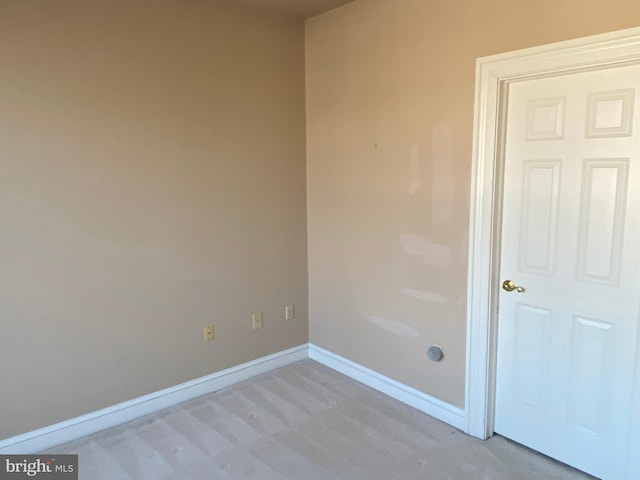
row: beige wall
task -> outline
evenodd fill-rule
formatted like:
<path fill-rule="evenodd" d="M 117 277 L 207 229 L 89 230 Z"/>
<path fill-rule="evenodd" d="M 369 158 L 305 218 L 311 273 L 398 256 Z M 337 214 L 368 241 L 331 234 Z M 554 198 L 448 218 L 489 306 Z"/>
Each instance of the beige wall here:
<path fill-rule="evenodd" d="M 476 0 L 361 0 L 307 21 L 307 154 L 309 238 L 310 341 L 370 368 L 458 406 L 464 406 L 465 343 L 468 217 L 475 63 L 476 57 L 635 26 L 640 22 L 640 3 L 636 0 L 546 0 L 540 1 Z M 426 350 L 431 343 L 443 345 L 445 360 L 438 364 L 427 361 Z"/>
<path fill-rule="evenodd" d="M 240 10 L 203 0 L 115 0 L 92 2 L 81 0 L 1 0 L 0 13 L 0 439 L 78 415 L 306 342 L 308 338 L 307 303 L 304 121 L 304 26 L 301 20 Z M 250 318 L 252 310 L 265 312 L 265 328 L 253 333 Z M 217 339 L 206 345 L 202 340 L 202 326 L 215 322 Z M 284 322 L 284 304 L 296 304 L 297 319 Z"/>

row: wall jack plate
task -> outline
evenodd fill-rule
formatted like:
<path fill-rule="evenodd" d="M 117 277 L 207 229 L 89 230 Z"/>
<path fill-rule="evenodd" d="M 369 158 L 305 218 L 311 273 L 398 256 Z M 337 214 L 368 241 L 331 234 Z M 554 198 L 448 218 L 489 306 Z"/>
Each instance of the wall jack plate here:
<path fill-rule="evenodd" d="M 252 326 L 253 330 L 263 328 L 263 314 L 264 313 L 261 312 L 257 313 L 253 313 L 252 316 Z"/>
<path fill-rule="evenodd" d="M 208 342 L 214 340 L 215 336 L 214 325 L 206 325 L 203 329 L 203 337 L 205 342 Z"/>

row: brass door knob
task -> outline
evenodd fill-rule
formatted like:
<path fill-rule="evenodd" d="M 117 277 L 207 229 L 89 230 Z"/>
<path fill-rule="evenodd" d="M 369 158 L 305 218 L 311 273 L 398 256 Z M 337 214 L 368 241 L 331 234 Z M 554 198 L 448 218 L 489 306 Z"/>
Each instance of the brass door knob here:
<path fill-rule="evenodd" d="M 502 288 L 506 291 L 510 292 L 514 290 L 516 290 L 516 292 L 521 293 L 525 292 L 525 291 L 524 287 L 520 286 L 516 286 L 514 282 L 511 280 L 505 280 L 502 284 Z"/>

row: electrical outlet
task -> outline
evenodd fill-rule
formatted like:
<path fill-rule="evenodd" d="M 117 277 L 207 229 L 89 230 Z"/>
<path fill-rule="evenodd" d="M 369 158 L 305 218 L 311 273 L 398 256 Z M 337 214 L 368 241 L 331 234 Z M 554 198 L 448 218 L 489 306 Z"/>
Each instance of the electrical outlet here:
<path fill-rule="evenodd" d="M 293 320 L 295 316 L 294 307 L 293 305 L 289 305 L 285 306 L 285 319 L 288 320 Z"/>
<path fill-rule="evenodd" d="M 263 328 L 263 314 L 264 313 L 260 312 L 258 313 L 254 313 L 252 314 L 252 318 L 253 330 Z"/>
<path fill-rule="evenodd" d="M 214 325 L 208 325 L 203 328 L 203 333 L 204 341 L 207 342 L 214 340 L 215 334 L 214 329 Z"/>

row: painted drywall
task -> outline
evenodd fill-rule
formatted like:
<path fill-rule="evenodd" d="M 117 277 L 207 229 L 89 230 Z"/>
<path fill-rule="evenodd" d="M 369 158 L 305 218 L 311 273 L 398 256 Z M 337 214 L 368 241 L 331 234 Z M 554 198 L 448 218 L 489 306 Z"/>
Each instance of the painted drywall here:
<path fill-rule="evenodd" d="M 0 439 L 86 413 L 308 341 L 305 185 L 304 26 L 302 20 L 197 0 L 114 0 L 98 2 L 79 0 L 2 0 L 0 10 Z M 264 329 L 251 331 L 251 312 L 264 311 Z M 202 327 L 214 322 L 217 340 L 204 344 Z M 296 320 L 284 321 L 285 304 L 296 305 Z"/>
<path fill-rule="evenodd" d="M 311 342 L 415 388 L 461 407 L 464 403 L 467 256 L 475 62 L 477 57 L 635 26 L 640 22 L 640 2 L 629 0 L 602 2 L 598 0 L 486 1 L 360 0 L 306 21 L 307 143 L 310 336 Z M 426 352 L 430 344 L 442 345 L 445 355 L 440 363 L 429 362 Z"/>

